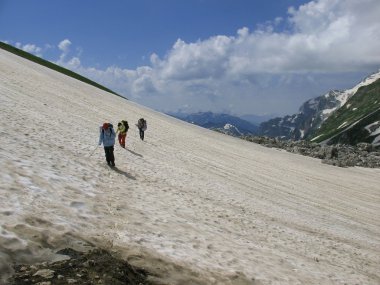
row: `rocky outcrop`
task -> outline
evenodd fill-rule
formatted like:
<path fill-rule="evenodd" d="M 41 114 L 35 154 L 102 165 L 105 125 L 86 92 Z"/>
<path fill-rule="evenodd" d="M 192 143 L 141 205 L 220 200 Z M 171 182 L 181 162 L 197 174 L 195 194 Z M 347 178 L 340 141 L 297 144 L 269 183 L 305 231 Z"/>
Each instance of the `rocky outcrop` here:
<path fill-rule="evenodd" d="M 10 278 L 8 284 L 13 285 L 25 285 L 36 284 L 43 285 L 78 284 L 84 285 L 85 284 L 130 284 L 134 285 L 154 284 L 147 280 L 148 274 L 144 269 L 139 269 L 132 266 L 127 262 L 110 254 L 109 252 L 101 249 L 94 249 L 85 253 L 79 252 L 69 248 L 57 252 L 58 254 L 67 255 L 70 259 L 59 261 L 52 263 L 45 262 L 32 265 L 20 264 L 14 266 L 15 271 L 14 275 Z"/>
<path fill-rule="evenodd" d="M 243 139 L 266 146 L 267 147 L 283 149 L 290 152 L 316 158 L 322 159 L 322 163 L 324 163 L 341 167 L 351 167 L 356 166 L 372 168 L 380 168 L 380 148 L 368 143 L 360 143 L 355 146 L 338 144 L 336 145 L 329 145 L 323 146 L 319 144 L 306 141 L 281 140 L 277 138 L 246 136 Z"/>

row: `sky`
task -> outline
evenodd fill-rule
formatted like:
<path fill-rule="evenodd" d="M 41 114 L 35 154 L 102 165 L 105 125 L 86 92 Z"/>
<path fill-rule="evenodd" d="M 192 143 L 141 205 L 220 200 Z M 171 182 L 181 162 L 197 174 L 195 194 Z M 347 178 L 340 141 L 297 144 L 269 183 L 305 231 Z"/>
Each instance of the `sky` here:
<path fill-rule="evenodd" d="M 236 115 L 282 115 L 296 113 L 301 104 L 311 98 L 322 95 L 333 89 L 345 90 L 352 87 L 368 75 L 380 69 L 380 0 L 374 0 L 199 0 L 124 0 L 78 0 L 36 0 L 32 1 L 12 0 L 0 0 L 0 40 L 68 68 L 94 80 L 131 100 L 159 111 L 191 113 L 201 111 L 221 112 Z"/>

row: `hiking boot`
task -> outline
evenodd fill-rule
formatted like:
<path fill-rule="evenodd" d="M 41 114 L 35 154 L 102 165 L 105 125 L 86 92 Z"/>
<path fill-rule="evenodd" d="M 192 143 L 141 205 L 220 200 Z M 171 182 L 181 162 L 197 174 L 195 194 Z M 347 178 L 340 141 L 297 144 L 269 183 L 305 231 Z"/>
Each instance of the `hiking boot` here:
<path fill-rule="evenodd" d="M 111 162 L 111 166 L 115 167 L 115 162 Z"/>

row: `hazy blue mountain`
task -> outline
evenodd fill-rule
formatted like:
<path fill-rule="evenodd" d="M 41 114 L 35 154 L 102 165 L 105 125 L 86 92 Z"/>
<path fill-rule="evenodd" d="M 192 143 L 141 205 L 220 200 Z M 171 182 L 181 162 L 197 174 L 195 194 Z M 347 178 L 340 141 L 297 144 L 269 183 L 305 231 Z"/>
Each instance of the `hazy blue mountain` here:
<path fill-rule="evenodd" d="M 172 116 L 191 123 L 210 129 L 218 130 L 218 131 L 232 135 L 238 136 L 241 135 L 258 135 L 258 126 L 251 123 L 238 117 L 226 114 L 222 114 L 209 112 L 199 112 L 191 114 L 177 113 L 167 113 Z"/>
<path fill-rule="evenodd" d="M 273 114 L 269 115 L 260 115 L 249 114 L 240 116 L 238 116 L 242 119 L 254 124 L 255 125 L 260 125 L 260 123 L 264 122 L 276 117 L 277 116 Z"/>

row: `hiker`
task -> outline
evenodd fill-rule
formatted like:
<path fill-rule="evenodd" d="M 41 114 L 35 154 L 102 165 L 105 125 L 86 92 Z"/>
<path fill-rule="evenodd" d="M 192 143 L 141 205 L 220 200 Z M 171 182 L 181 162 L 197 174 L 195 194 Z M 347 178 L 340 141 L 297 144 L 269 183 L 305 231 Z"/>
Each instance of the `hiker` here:
<path fill-rule="evenodd" d="M 135 125 L 137 126 L 139 130 L 140 138 L 142 140 L 144 140 L 144 131 L 146 131 L 147 127 L 147 123 L 145 119 L 143 118 L 141 118 L 137 121 L 139 122 Z"/>
<path fill-rule="evenodd" d="M 115 166 L 114 149 L 116 134 L 111 123 L 106 123 L 106 122 L 100 127 L 99 144 L 100 145 L 103 143 L 107 164 L 114 167 Z"/>
<path fill-rule="evenodd" d="M 126 120 L 122 120 L 122 121 L 118 123 L 118 125 L 117 129 L 116 134 L 118 134 L 118 139 L 119 143 L 122 148 L 125 148 L 125 143 L 126 137 L 129 127 L 128 122 Z"/>

